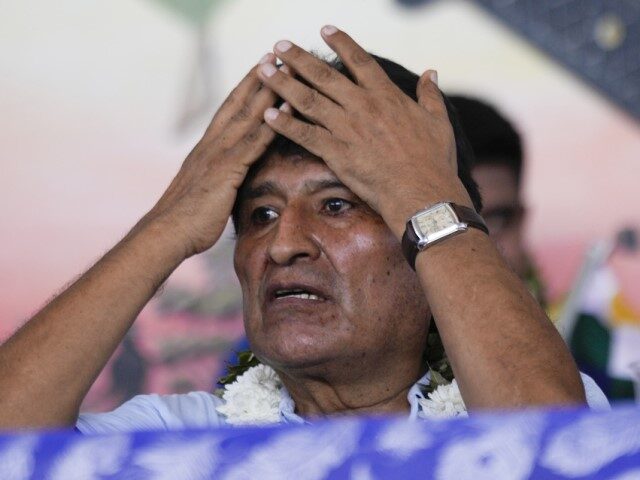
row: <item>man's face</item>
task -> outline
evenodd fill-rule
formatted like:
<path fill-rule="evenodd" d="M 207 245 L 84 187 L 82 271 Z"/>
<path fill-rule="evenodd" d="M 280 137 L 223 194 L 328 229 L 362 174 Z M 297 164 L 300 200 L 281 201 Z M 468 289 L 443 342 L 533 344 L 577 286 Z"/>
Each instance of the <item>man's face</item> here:
<path fill-rule="evenodd" d="M 417 278 L 404 259 L 398 241 L 380 217 L 342 184 L 328 167 L 316 157 L 284 157 L 273 155 L 246 187 L 239 211 L 239 228 L 234 263 L 243 291 L 245 326 L 254 353 L 276 368 L 306 368 L 338 362 L 343 365 L 374 365 L 404 357 L 419 358 L 425 343 L 429 310 Z"/>
<path fill-rule="evenodd" d="M 481 164 L 473 168 L 472 175 L 479 187 L 483 202 L 483 208 L 482 215 L 486 222 L 491 235 L 507 262 L 521 278 L 526 275 L 528 266 L 526 250 L 523 240 L 523 223 L 524 211 L 520 201 L 520 197 L 515 173 L 506 165 L 496 163 L 494 164 Z"/>

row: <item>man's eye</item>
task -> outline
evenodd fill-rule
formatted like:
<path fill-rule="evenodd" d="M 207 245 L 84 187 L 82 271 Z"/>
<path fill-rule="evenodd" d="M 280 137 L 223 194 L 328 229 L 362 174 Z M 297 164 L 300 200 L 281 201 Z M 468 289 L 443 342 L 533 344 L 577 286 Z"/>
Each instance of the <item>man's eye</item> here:
<path fill-rule="evenodd" d="M 257 224 L 264 224 L 270 222 L 278 217 L 278 213 L 274 209 L 270 207 L 258 207 L 253 211 L 251 215 L 251 219 L 252 223 Z"/>
<path fill-rule="evenodd" d="M 342 199 L 336 198 L 332 198 L 324 201 L 323 209 L 331 213 L 339 213 L 352 207 L 351 202 Z"/>

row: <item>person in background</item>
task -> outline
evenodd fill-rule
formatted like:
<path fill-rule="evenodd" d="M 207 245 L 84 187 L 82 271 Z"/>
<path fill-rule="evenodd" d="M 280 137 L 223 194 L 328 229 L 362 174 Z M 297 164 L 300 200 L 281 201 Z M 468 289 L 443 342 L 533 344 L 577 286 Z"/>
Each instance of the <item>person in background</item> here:
<path fill-rule="evenodd" d="M 508 264 L 527 284 L 530 290 L 554 321 L 563 307 L 564 300 L 549 305 L 544 286 L 536 269 L 525 239 L 526 210 L 522 196 L 522 178 L 525 165 L 521 136 L 511 121 L 501 112 L 485 100 L 465 95 L 449 95 L 450 99 L 455 108 L 475 155 L 476 161 L 471 174 L 477 183 L 483 199 L 483 216 L 491 235 Z M 590 375 L 603 390 L 610 400 L 634 399 L 633 382 L 612 374 L 609 363 L 616 335 L 614 331 L 617 325 L 623 323 L 620 318 L 629 318 L 629 313 L 620 313 L 623 300 L 618 295 L 612 299 L 611 304 L 601 307 L 596 314 L 593 308 L 582 305 L 573 332 L 568 341 L 572 352 L 580 370 Z M 588 296 L 602 297 L 596 291 L 599 287 L 595 284 Z M 614 274 L 607 269 L 608 276 Z M 590 306 L 594 301 L 586 301 Z"/>
<path fill-rule="evenodd" d="M 483 201 L 483 214 L 491 235 L 508 264 L 527 284 L 531 292 L 540 303 L 546 307 L 546 301 L 544 287 L 526 245 L 524 227 L 527 214 L 522 197 L 523 151 L 521 136 L 512 123 L 496 108 L 487 102 L 478 98 L 460 95 L 451 95 L 450 98 L 459 116 L 462 125 L 476 157 L 476 162 L 471 174 L 479 187 Z"/>

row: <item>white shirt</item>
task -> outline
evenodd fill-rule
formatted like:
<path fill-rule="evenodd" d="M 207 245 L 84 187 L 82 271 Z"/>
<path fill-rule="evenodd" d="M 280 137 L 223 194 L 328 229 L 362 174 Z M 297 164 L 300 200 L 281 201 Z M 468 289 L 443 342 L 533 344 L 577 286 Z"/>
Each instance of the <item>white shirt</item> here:
<path fill-rule="evenodd" d="M 146 430 L 172 430 L 188 428 L 209 428 L 227 425 L 224 415 L 217 412 L 216 408 L 224 403 L 222 399 L 210 393 L 199 391 L 186 394 L 160 395 L 154 394 L 136 396 L 111 412 L 94 414 L 90 413 L 80 414 L 76 426 L 79 431 L 86 434 L 124 432 Z M 603 392 L 589 376 L 581 374 L 588 405 L 593 409 L 610 409 L 609 404 Z M 306 423 L 304 419 L 295 413 L 295 404 L 283 386 L 280 390 L 280 423 Z M 418 414 L 421 408 L 419 400 L 425 399 L 418 384 L 429 383 L 426 375 L 410 388 L 407 398 L 410 406 L 409 420 L 416 420 L 420 418 Z"/>

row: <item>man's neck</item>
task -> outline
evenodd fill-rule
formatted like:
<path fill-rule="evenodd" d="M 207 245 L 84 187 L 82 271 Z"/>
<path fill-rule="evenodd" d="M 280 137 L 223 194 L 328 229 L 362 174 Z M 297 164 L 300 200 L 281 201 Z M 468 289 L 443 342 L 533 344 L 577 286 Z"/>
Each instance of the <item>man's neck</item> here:
<path fill-rule="evenodd" d="M 405 368 L 389 374 L 386 378 L 378 374 L 361 374 L 356 378 L 341 378 L 341 374 L 333 376 L 284 371 L 277 372 L 296 405 L 296 413 L 304 418 L 342 414 L 346 415 L 357 414 L 364 415 L 397 414 L 407 413 L 410 408 L 407 398 L 409 390 L 424 373 L 423 369 L 418 365 L 410 369 Z"/>

